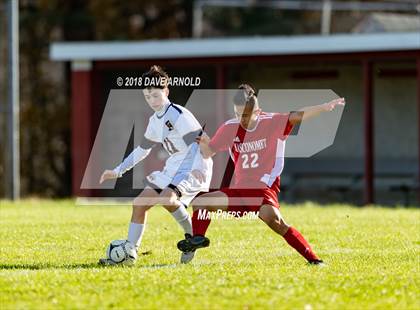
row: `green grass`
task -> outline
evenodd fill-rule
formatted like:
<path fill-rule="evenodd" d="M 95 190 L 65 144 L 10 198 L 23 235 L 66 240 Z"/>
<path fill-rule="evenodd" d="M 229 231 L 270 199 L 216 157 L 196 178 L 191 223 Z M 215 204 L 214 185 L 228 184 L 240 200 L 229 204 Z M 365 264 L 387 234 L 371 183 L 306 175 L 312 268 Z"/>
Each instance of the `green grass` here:
<path fill-rule="evenodd" d="M 159 208 L 151 210 L 141 252 L 151 251 L 150 255 L 140 255 L 136 267 L 98 267 L 96 263 L 110 240 L 124 238 L 131 211 L 129 207 L 75 206 L 73 201 L 25 200 L 15 204 L 0 200 L 1 245 L 0 250 L 0 309 L 103 308 L 167 308 L 293 309 L 419 309 L 420 265 L 420 213 L 417 209 L 355 208 L 347 206 L 335 206 L 323 207 L 307 204 L 296 207 L 282 206 L 282 212 L 286 219 L 306 236 L 316 251 L 328 264 L 327 269 L 310 266 L 276 234 L 258 220 L 239 221 L 235 220 L 215 221 L 211 224 L 208 235 L 212 242 L 210 248 L 199 250 L 192 265 L 180 265 L 176 243 L 182 236 L 181 230 L 166 211 Z"/>

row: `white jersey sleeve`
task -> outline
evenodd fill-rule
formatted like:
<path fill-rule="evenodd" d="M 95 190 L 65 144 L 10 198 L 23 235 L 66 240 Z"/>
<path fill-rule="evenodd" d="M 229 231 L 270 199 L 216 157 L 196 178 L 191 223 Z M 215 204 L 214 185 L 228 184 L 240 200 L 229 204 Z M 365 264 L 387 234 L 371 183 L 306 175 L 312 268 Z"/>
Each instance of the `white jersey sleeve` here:
<path fill-rule="evenodd" d="M 127 171 L 131 169 L 138 163 L 148 156 L 151 150 L 152 149 L 144 149 L 139 146 L 126 158 L 125 158 L 121 164 L 116 167 L 113 171 L 116 173 L 118 177 L 120 177 Z"/>

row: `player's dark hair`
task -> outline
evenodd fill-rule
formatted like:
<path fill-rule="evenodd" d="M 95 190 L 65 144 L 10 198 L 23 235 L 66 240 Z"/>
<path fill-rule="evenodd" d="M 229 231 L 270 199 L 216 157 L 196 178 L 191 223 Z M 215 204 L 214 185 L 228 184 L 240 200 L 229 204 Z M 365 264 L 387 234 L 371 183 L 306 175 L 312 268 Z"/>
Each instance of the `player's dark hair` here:
<path fill-rule="evenodd" d="M 168 74 L 163 70 L 163 68 L 157 65 L 154 65 L 150 67 L 149 71 L 145 72 L 142 76 L 142 80 L 149 79 L 157 80 L 160 82 L 155 85 L 154 84 L 153 88 L 157 88 L 162 89 L 166 88 L 168 86 L 169 78 Z M 148 89 L 152 87 L 147 87 Z"/>
<path fill-rule="evenodd" d="M 252 109 L 256 105 L 258 101 L 257 100 L 256 93 L 254 89 L 251 85 L 247 84 L 241 84 L 238 88 L 237 92 L 234 96 L 233 101 L 234 105 L 241 106 L 250 106 Z"/>

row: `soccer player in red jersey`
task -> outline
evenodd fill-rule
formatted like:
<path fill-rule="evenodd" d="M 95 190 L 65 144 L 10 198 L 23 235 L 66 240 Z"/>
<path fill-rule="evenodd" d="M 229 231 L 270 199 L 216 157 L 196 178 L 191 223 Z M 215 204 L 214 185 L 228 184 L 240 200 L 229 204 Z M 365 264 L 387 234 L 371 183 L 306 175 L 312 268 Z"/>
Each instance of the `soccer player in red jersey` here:
<path fill-rule="evenodd" d="M 208 211 L 212 212 L 218 210 L 227 211 L 236 216 L 241 216 L 249 212 L 258 212 L 258 217 L 262 220 L 274 231 L 280 235 L 311 264 L 319 265 L 324 263 L 314 252 L 309 244 L 298 230 L 286 223 L 279 211 L 278 195 L 280 188 L 280 175 L 283 169 L 284 161 L 285 142 L 294 125 L 298 124 L 304 120 L 318 115 L 323 112 L 331 111 L 337 106 L 344 106 L 345 102 L 343 97 L 323 104 L 307 107 L 291 113 L 265 113 L 261 111 L 254 89 L 247 84 L 242 84 L 239 88 L 234 98 L 234 109 L 236 117 L 224 123 L 217 131 L 212 139 L 205 135 L 197 138 L 203 157 L 210 157 L 221 151 L 229 151 L 234 167 L 232 184 L 219 190 L 204 194 L 196 198 L 193 202 L 193 215 L 192 220 L 193 234 L 178 242 L 178 249 L 184 252 L 192 252 L 197 249 L 209 246 L 210 240 L 204 236 L 210 223 Z"/>

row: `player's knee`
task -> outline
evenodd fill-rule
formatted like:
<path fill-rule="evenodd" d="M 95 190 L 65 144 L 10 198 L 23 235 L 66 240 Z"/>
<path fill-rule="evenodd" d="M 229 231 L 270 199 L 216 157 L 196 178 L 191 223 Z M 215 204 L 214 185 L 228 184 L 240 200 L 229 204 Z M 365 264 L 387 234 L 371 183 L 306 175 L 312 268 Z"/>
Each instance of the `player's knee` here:
<path fill-rule="evenodd" d="M 174 209 L 175 207 L 175 209 L 179 207 L 179 204 L 178 204 L 176 199 L 168 198 L 170 199 L 162 199 L 161 205 L 165 208 L 169 210 Z"/>
<path fill-rule="evenodd" d="M 265 222 L 265 223 L 271 227 L 275 222 L 277 219 L 277 217 L 273 216 L 274 215 L 268 212 L 264 212 L 266 211 L 264 209 L 260 209 L 259 216 L 261 220 Z"/>
<path fill-rule="evenodd" d="M 133 205 L 133 210 L 137 208 L 140 208 L 143 204 L 144 206 L 144 199 L 142 199 L 139 197 L 138 197 L 134 199 L 133 203 L 132 207 Z"/>
<path fill-rule="evenodd" d="M 287 230 L 290 226 L 282 219 L 280 219 L 279 224 L 280 228 L 287 231 Z"/>
<path fill-rule="evenodd" d="M 280 219 L 278 222 L 278 232 L 283 236 L 288 230 L 290 226 L 281 218 Z"/>
<path fill-rule="evenodd" d="M 269 226 L 277 229 L 281 227 L 279 219 L 274 217 L 275 218 L 269 218 L 266 222 Z"/>
<path fill-rule="evenodd" d="M 199 198 L 194 199 L 192 203 L 192 210 L 195 211 L 196 211 L 200 209 L 204 209 L 206 207 L 201 198 L 202 197 L 197 197 Z"/>
<path fill-rule="evenodd" d="M 285 228 L 289 228 L 289 225 L 285 222 L 283 218 L 281 218 L 280 217 L 279 222 L 280 227 Z"/>
<path fill-rule="evenodd" d="M 146 212 L 150 207 L 143 204 L 137 204 L 133 203 L 132 210 L 133 208 L 133 213 L 139 214 L 143 214 L 146 213 Z"/>
<path fill-rule="evenodd" d="M 193 212 L 196 211 L 200 210 L 204 210 L 210 212 L 216 211 L 220 207 L 208 206 L 202 203 L 201 204 L 199 200 L 198 201 L 194 201 L 192 207 Z"/>
<path fill-rule="evenodd" d="M 160 199 L 159 203 L 166 209 L 171 212 L 175 211 L 179 206 L 179 202 L 178 198 L 174 195 L 170 194 L 166 195 L 163 195 L 159 197 Z"/>
<path fill-rule="evenodd" d="M 269 216 L 261 217 L 260 215 L 260 217 L 272 230 L 281 235 L 284 235 L 287 231 L 289 226 L 285 223 L 281 217 L 275 216 Z"/>
<path fill-rule="evenodd" d="M 154 204 L 151 198 L 145 197 L 137 197 L 133 202 L 133 210 L 136 209 L 140 210 L 141 209 L 147 209 L 154 205 Z"/>

